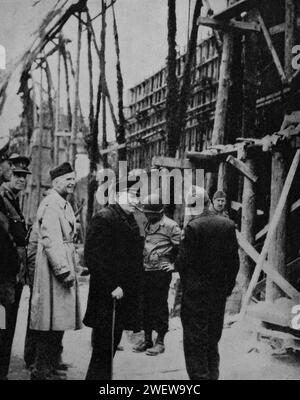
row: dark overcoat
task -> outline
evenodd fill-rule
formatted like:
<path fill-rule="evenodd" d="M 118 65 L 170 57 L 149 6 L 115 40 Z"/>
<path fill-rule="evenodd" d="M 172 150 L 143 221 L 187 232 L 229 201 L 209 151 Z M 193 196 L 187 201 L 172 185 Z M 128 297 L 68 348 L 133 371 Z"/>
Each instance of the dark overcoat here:
<path fill-rule="evenodd" d="M 197 307 L 197 303 L 203 302 L 203 298 L 212 302 L 216 300 L 225 300 L 231 293 L 234 287 L 236 277 L 239 267 L 238 247 L 236 237 L 234 223 L 227 218 L 215 215 L 212 211 L 205 211 L 203 214 L 189 222 L 185 230 L 184 237 L 178 258 L 176 262 L 176 267 L 180 274 L 182 281 L 184 297 L 183 298 L 183 306 L 196 311 Z"/>
<path fill-rule="evenodd" d="M 122 324 L 125 329 L 136 329 L 139 295 L 139 291 L 142 267 L 143 241 L 140 235 L 138 226 L 133 216 L 125 213 L 118 204 L 107 206 L 93 217 L 87 233 L 84 252 L 85 263 L 90 272 L 90 284 L 86 314 L 83 321 L 85 325 L 95 328 L 100 326 L 105 318 L 110 314 L 112 305 L 112 299 L 111 292 L 118 287 L 122 288 L 125 296 L 117 302 L 118 312 L 118 316 Z"/>

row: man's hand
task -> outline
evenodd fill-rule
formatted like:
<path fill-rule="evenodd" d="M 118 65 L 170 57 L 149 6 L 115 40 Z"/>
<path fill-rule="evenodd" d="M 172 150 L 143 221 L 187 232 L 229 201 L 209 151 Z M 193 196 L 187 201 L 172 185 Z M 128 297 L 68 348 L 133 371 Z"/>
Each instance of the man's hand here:
<path fill-rule="evenodd" d="M 75 277 L 71 274 L 70 274 L 64 278 L 62 284 L 63 282 L 63 286 L 67 289 L 72 287 L 73 286 L 75 281 Z"/>
<path fill-rule="evenodd" d="M 162 270 L 166 272 L 172 272 L 176 269 L 174 269 L 174 264 L 168 263 L 162 265 Z"/>
<path fill-rule="evenodd" d="M 117 287 L 111 294 L 113 298 L 117 299 L 117 300 L 121 299 L 124 295 L 123 291 L 121 287 Z"/>

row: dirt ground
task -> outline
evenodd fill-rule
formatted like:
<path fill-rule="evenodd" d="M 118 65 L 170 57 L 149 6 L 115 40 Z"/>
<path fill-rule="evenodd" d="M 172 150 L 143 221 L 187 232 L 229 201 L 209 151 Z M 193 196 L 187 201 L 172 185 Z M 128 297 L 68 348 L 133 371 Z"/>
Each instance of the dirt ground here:
<path fill-rule="evenodd" d="M 220 344 L 220 354 L 221 358 L 220 371 L 220 380 L 267 380 L 300 379 L 300 358 L 292 354 L 276 356 L 272 354 L 272 349 L 266 345 L 256 341 L 256 337 L 248 333 L 245 327 L 235 324 L 228 328 L 224 328 L 223 334 Z M 151 357 L 144 354 L 137 354 L 132 352 L 132 345 L 140 338 L 129 332 L 124 332 L 121 344 L 125 350 L 116 352 L 114 371 L 114 379 L 130 380 L 184 380 L 188 379 L 186 372 L 182 344 L 182 331 L 180 317 L 170 318 L 170 330 L 166 338 L 166 352 L 156 357 Z M 90 340 L 91 329 L 85 327 L 81 330 L 74 332 L 66 332 L 64 339 L 64 351 L 63 358 L 65 362 L 72 364 L 68 372 L 68 380 L 80 380 L 84 379 L 91 353 Z M 26 287 L 22 296 L 15 338 L 13 346 L 9 380 L 29 380 L 29 372 L 24 368 L 23 353 L 29 293 Z M 84 312 L 86 303 L 88 288 L 87 282 L 81 282 L 80 286 Z"/>

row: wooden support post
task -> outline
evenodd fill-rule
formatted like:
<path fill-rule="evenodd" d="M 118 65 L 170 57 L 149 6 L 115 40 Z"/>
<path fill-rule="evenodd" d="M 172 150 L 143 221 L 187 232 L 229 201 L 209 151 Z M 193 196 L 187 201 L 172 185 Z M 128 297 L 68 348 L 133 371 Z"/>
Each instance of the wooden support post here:
<path fill-rule="evenodd" d="M 106 79 L 105 62 L 106 64 L 105 58 L 106 36 L 106 7 L 105 0 L 102 0 L 102 25 L 101 34 L 100 67 L 101 80 L 102 90 L 102 145 L 101 147 L 104 151 L 107 147 L 107 141 L 106 118 Z M 107 154 L 103 154 L 103 166 L 105 169 L 108 165 Z"/>
<path fill-rule="evenodd" d="M 286 227 L 287 205 L 285 205 L 282 210 L 282 214 L 274 233 L 273 239 L 270 245 L 268 260 L 278 272 L 285 276 L 286 266 Z M 271 189 L 270 218 L 272 218 L 275 212 L 279 198 L 283 189 L 287 171 L 286 159 L 280 150 L 275 150 L 272 155 Z M 286 16 L 285 21 L 286 25 L 285 36 L 285 73 L 288 80 L 292 74 L 291 62 L 292 46 L 294 39 L 295 30 L 294 25 L 291 21 L 295 21 L 295 7 L 293 6 L 294 0 L 285 0 L 286 8 Z M 266 300 L 272 302 L 283 294 L 272 283 L 269 278 L 267 279 L 266 292 Z M 284 120 L 282 127 L 285 123 Z"/>
<path fill-rule="evenodd" d="M 39 113 L 39 126 L 38 147 L 38 167 L 37 188 L 37 204 L 39 204 L 41 195 L 42 175 L 42 155 L 43 133 L 44 122 L 43 113 L 43 69 L 41 65 L 40 70 L 40 88 Z"/>
<path fill-rule="evenodd" d="M 78 111 L 79 107 L 79 87 L 80 65 L 80 59 L 81 43 L 82 23 L 80 17 L 81 13 L 79 13 L 78 27 L 77 42 L 77 52 L 76 67 L 75 74 L 74 107 L 72 121 L 71 147 L 70 163 L 75 167 L 76 156 L 77 150 L 77 136 L 79 125 Z"/>
<path fill-rule="evenodd" d="M 270 226 L 261 252 L 257 261 L 257 263 L 244 299 L 244 300 L 240 314 L 240 319 L 244 317 L 252 292 L 257 282 L 267 255 L 276 230 L 280 221 L 283 211 L 286 205 L 286 201 L 299 163 L 300 157 L 300 149 L 298 149 L 295 155 L 288 174 L 281 193 L 280 198 L 276 207 L 274 214 L 270 223 Z"/>
<path fill-rule="evenodd" d="M 56 95 L 56 99 L 55 106 L 56 104 L 55 115 L 55 124 L 54 145 L 54 161 L 55 165 L 59 165 L 59 137 L 57 134 L 59 130 L 59 123 L 60 103 L 60 92 L 61 72 L 61 53 L 60 49 L 58 49 L 57 72 L 57 82 Z"/>
<path fill-rule="evenodd" d="M 256 102 L 257 96 L 257 66 L 258 62 L 257 57 L 258 34 L 254 32 L 244 36 L 243 51 L 243 64 L 244 68 L 243 75 L 243 82 L 242 86 L 243 94 L 242 127 L 241 131 L 244 138 L 248 136 L 255 137 Z M 255 184 L 258 178 L 255 174 L 255 160 L 247 154 L 246 160 L 244 164 L 237 160 L 240 167 L 244 175 L 242 186 L 242 201 L 241 232 L 247 241 L 251 244 L 255 242 L 254 231 L 257 213 L 256 206 L 256 189 Z M 242 248 L 239 253 L 240 257 L 240 268 L 237 280 L 239 288 L 243 298 L 250 283 L 251 274 L 254 266 L 253 260 Z M 256 9 L 248 12 L 248 20 L 256 20 Z"/>
<path fill-rule="evenodd" d="M 214 124 L 212 136 L 212 145 L 224 144 L 225 134 L 225 129 L 228 111 L 228 102 L 232 71 L 233 52 L 234 42 L 234 37 L 232 31 L 225 31 L 223 38 L 223 47 L 220 68 L 219 83 L 215 114 Z M 225 167 L 221 165 L 219 173 L 219 180 L 217 174 L 210 172 L 207 175 L 207 190 L 210 197 L 212 197 L 215 190 L 219 187 L 224 187 L 225 173 Z"/>

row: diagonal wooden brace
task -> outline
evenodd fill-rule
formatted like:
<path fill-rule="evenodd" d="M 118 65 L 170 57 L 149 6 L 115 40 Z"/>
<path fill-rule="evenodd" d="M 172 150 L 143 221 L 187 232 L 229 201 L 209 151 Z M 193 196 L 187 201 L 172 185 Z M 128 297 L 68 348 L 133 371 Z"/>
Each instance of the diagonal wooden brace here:
<path fill-rule="evenodd" d="M 271 264 L 265 261 L 262 266 L 262 270 L 268 275 L 277 286 L 281 289 L 292 299 L 299 303 L 300 299 L 300 293 L 280 274 L 275 270 Z M 244 238 L 240 232 L 236 231 L 238 241 L 239 245 L 247 254 L 249 256 L 254 260 L 252 261 L 258 262 L 259 254 L 253 246 Z"/>
<path fill-rule="evenodd" d="M 230 163 L 232 165 L 240 171 L 240 172 L 254 183 L 256 183 L 258 179 L 258 177 L 250 171 L 246 164 L 232 156 L 233 155 L 231 155 L 227 157 L 226 162 Z"/>
<path fill-rule="evenodd" d="M 261 252 L 258 257 L 256 266 L 246 293 L 240 314 L 238 315 L 241 320 L 245 314 L 252 292 L 258 280 L 261 271 L 266 260 L 270 245 L 273 238 L 287 200 L 288 195 L 296 172 L 299 164 L 300 158 L 300 149 L 298 149 L 295 155 L 287 176 L 280 198 L 276 208 L 272 219 L 270 222 L 269 229 Z"/>
<path fill-rule="evenodd" d="M 278 55 L 274 46 L 273 45 L 272 41 L 271 36 L 268 30 L 260 13 L 260 12 L 257 13 L 258 17 L 258 20 L 260 24 L 262 30 L 268 47 L 270 51 L 277 69 L 282 82 L 282 83 L 286 83 L 287 79 Z"/>

